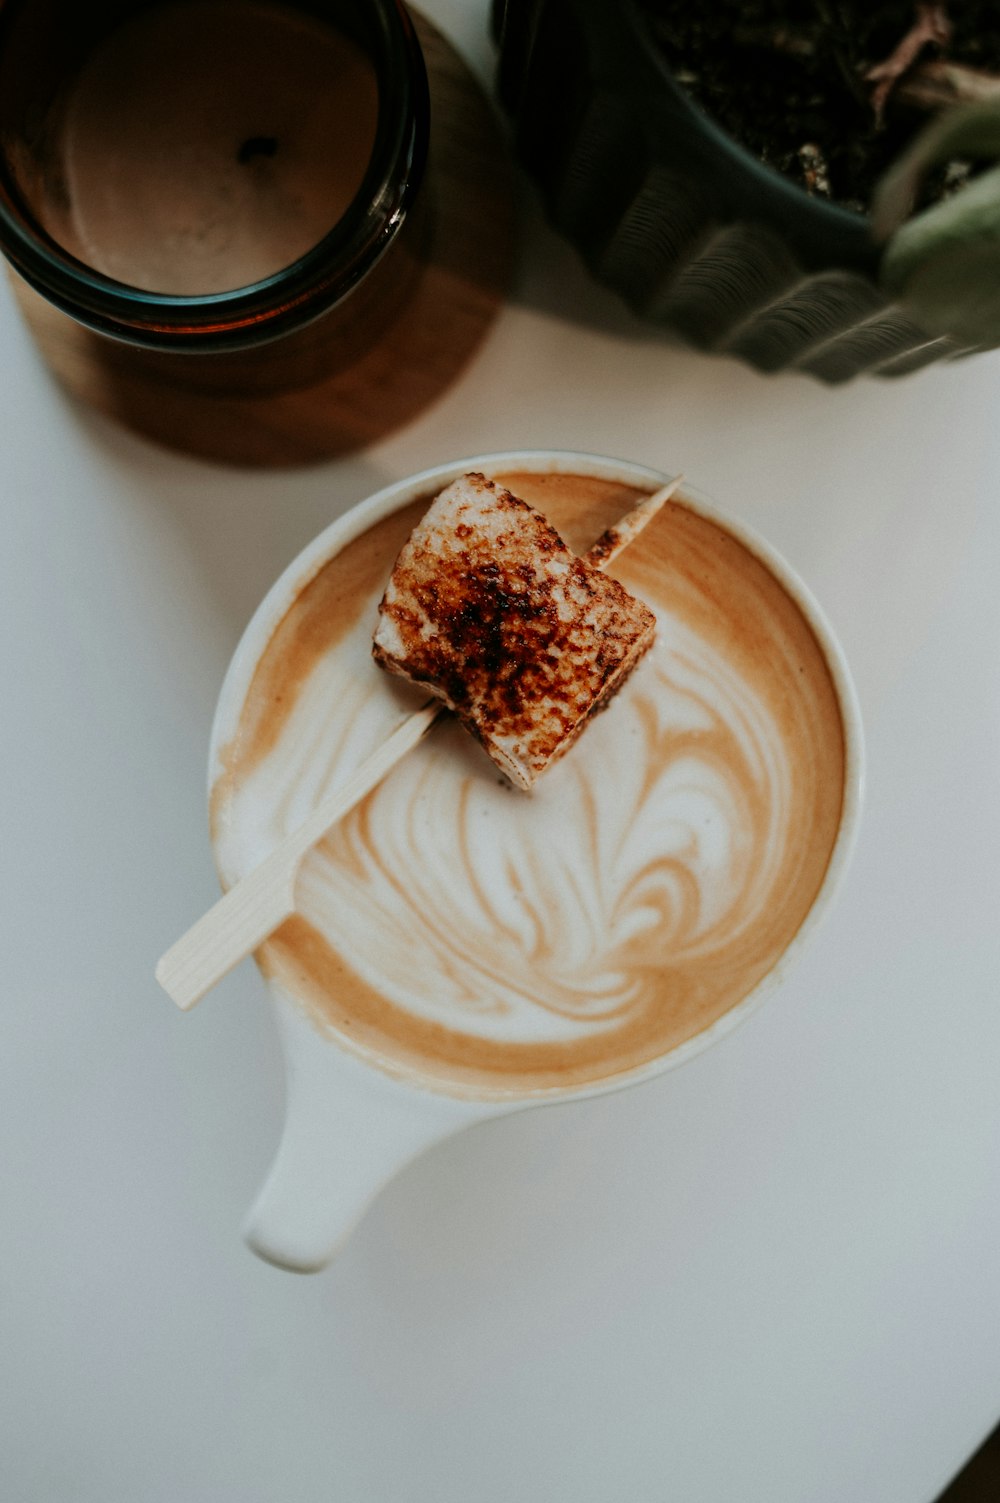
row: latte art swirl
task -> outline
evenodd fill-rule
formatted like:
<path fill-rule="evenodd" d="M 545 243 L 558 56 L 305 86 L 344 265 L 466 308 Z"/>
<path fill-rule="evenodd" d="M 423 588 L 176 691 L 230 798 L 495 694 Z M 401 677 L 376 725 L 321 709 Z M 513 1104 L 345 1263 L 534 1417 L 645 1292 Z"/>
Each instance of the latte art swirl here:
<path fill-rule="evenodd" d="M 718 551 L 709 525 L 679 506 L 647 551 L 633 586 L 658 613 L 658 641 L 606 712 L 597 716 L 579 743 L 527 795 L 506 787 L 472 739 L 453 722 L 441 725 L 305 859 L 298 886 L 298 915 L 269 944 L 262 959 L 324 1026 L 386 1063 L 407 1063 L 446 1080 L 546 1086 L 614 1073 L 697 1033 L 748 993 L 788 946 L 822 880 L 836 833 L 843 782 L 843 739 L 829 672 L 803 617 L 767 571 L 741 548 Z M 263 753 L 251 758 L 252 719 L 217 801 L 216 844 L 222 870 L 245 870 L 343 780 L 415 701 L 407 686 L 390 685 L 370 661 L 369 644 L 381 576 L 376 571 L 328 650 L 313 654 Z M 314 632 L 304 617 L 299 631 L 276 635 L 274 668 Z M 719 577 L 704 577 L 706 540 Z M 730 604 L 720 612 L 714 592 L 722 584 Z"/>
<path fill-rule="evenodd" d="M 408 1012 L 492 1039 L 557 1039 L 613 1025 L 658 987 L 665 948 L 680 968 L 693 957 L 732 946 L 766 907 L 783 846 L 789 770 L 766 713 L 695 643 L 662 641 L 613 711 L 588 729 L 587 743 L 549 773 L 528 801 L 500 786 L 455 726 L 405 761 L 359 810 L 342 822 L 308 861 L 301 882 L 301 914 L 340 949 L 361 978 Z"/>

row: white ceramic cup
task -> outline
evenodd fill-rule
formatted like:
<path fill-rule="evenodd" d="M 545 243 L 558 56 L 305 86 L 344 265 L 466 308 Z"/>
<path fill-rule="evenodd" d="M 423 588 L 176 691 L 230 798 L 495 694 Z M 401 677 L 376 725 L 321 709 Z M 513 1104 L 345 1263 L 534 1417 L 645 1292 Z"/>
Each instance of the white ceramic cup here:
<path fill-rule="evenodd" d="M 584 1086 L 489 1098 L 463 1086 L 459 1095 L 398 1068 L 391 1074 L 342 1047 L 310 1022 L 299 1002 L 274 980 L 268 982 L 287 1068 L 286 1120 L 277 1156 L 246 1222 L 245 1238 L 257 1255 L 281 1267 L 302 1272 L 324 1268 L 344 1243 L 376 1195 L 400 1170 L 427 1148 L 469 1125 L 527 1108 L 598 1095 L 654 1076 L 690 1059 L 738 1025 L 787 974 L 789 959 L 801 949 L 830 903 L 847 864 L 857 826 L 863 782 L 861 725 L 855 693 L 843 655 L 824 617 L 801 581 L 773 549 L 740 523 L 697 498 L 685 486 L 682 499 L 692 510 L 717 522 L 769 568 L 809 622 L 827 660 L 840 702 L 846 749 L 844 801 L 839 833 L 820 889 L 806 919 L 778 963 L 745 998 L 702 1032 L 637 1068 Z M 464 459 L 407 478 L 362 501 L 315 539 L 282 574 L 255 612 L 238 646 L 223 684 L 212 730 L 209 774 L 210 788 L 222 769 L 221 752 L 233 737 L 258 662 L 275 629 L 304 585 L 339 551 L 383 517 L 469 471 L 574 473 L 652 489 L 669 478 L 640 465 L 573 452 L 513 451 Z"/>

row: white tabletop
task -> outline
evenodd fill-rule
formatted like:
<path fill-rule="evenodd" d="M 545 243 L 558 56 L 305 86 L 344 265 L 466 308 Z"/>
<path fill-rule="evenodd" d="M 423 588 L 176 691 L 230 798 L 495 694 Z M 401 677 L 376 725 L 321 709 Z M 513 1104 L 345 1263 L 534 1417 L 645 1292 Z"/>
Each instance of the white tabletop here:
<path fill-rule="evenodd" d="M 831 391 L 795 374 L 774 379 L 673 345 L 635 323 L 588 279 L 524 193 L 522 255 L 515 292 L 473 366 L 444 400 L 404 431 L 355 458 L 293 473 L 240 473 L 168 455 L 65 401 L 44 370 L 4 288 L 0 293 L 2 520 L 0 556 L 0 782 L 5 993 L 0 1025 L 0 1494 L 14 1503 L 507 1503 L 728 1503 L 928 1503 L 1000 1415 L 1000 355 Z M 152 981 L 154 959 L 217 894 L 204 821 L 205 758 L 213 703 L 232 648 L 265 587 L 323 524 L 382 483 L 434 463 L 499 448 L 548 446 L 605 452 L 677 471 L 767 536 L 803 574 L 836 626 L 856 675 L 867 731 L 870 786 L 858 850 L 839 902 L 786 986 L 738 1032 L 681 1070 L 626 1093 L 485 1124 L 432 1151 L 389 1187 L 331 1270 L 305 1279 L 264 1266 L 243 1247 L 238 1227 L 276 1148 L 282 1111 L 282 1064 L 261 982 L 247 964 L 190 1016 L 179 1015 Z M 426 7 L 487 78 L 486 0 L 428 0 Z"/>

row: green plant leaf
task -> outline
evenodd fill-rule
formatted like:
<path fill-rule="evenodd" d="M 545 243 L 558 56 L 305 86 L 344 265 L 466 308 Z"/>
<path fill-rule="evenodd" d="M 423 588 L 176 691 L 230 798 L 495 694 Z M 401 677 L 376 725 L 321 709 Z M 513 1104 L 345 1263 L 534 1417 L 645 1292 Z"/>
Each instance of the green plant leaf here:
<path fill-rule="evenodd" d="M 982 161 L 1000 156 L 1000 103 L 988 102 L 953 108 L 934 119 L 880 183 L 872 207 L 873 232 L 884 244 L 879 280 L 889 295 L 904 302 L 930 333 L 952 335 L 964 344 L 985 348 L 1000 344 L 1000 167 L 978 176 L 951 197 L 908 219 L 924 174 L 934 165 L 960 155 Z"/>

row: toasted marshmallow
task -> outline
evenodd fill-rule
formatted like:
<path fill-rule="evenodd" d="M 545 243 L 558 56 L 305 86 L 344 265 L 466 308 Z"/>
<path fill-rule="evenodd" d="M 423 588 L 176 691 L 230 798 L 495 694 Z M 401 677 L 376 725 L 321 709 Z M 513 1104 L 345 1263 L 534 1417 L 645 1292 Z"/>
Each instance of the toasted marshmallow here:
<path fill-rule="evenodd" d="M 426 688 L 453 709 L 511 781 L 524 790 L 577 739 L 591 715 L 615 693 L 654 639 L 654 614 L 619 583 L 572 553 L 542 514 L 480 474 L 469 474 L 450 485 L 437 497 L 400 552 L 379 609 L 372 651 L 381 666 Z"/>

